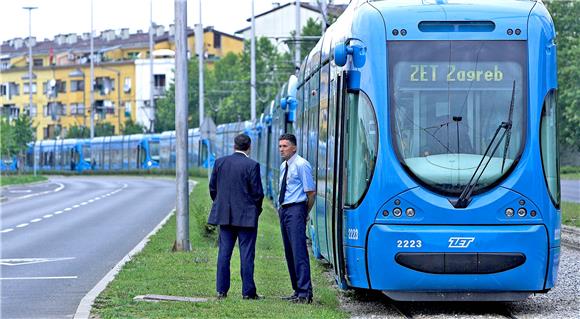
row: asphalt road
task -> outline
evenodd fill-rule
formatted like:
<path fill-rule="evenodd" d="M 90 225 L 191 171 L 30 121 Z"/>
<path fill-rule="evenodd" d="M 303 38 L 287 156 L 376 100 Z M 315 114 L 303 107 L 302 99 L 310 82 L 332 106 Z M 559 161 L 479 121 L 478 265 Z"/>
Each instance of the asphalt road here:
<path fill-rule="evenodd" d="M 0 318 L 72 318 L 80 301 L 95 285 L 175 207 L 175 182 L 169 179 L 125 177 L 64 177 L 51 179 L 51 183 L 6 188 L 2 190 L 2 202 L 0 206 Z"/>
<path fill-rule="evenodd" d="M 561 180 L 561 197 L 562 201 L 564 201 L 580 203 L 580 180 Z"/>

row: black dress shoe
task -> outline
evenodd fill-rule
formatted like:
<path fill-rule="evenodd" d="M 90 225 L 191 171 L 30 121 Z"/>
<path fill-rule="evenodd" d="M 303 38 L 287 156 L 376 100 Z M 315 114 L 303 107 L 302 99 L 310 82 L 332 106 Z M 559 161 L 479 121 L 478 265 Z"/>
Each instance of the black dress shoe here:
<path fill-rule="evenodd" d="M 225 299 L 227 297 L 227 293 L 218 292 L 216 296 L 216 297 L 218 300 Z"/>
<path fill-rule="evenodd" d="M 312 303 L 312 297 L 298 297 L 294 299 L 289 300 L 291 301 L 289 302 L 300 304 L 308 304 Z"/>
<path fill-rule="evenodd" d="M 296 294 L 292 294 L 294 295 L 288 296 L 280 297 L 280 299 L 289 301 L 290 300 L 297 299 L 298 297 L 298 295 Z"/>
<path fill-rule="evenodd" d="M 264 297 L 256 294 L 254 295 L 244 295 L 243 298 L 245 300 L 257 300 L 264 299 Z"/>

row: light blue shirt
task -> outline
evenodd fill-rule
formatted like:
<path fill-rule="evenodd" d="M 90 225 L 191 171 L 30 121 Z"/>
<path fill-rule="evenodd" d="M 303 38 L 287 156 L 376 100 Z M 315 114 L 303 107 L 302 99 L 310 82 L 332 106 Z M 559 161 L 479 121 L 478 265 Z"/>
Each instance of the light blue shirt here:
<path fill-rule="evenodd" d="M 294 154 L 288 161 L 289 170 L 288 170 L 286 191 L 283 204 L 297 203 L 306 201 L 307 197 L 306 192 L 315 191 L 315 185 L 312 173 L 312 169 L 308 161 L 297 154 Z M 285 161 L 280 165 L 279 190 L 280 191 L 284 174 L 285 173 L 286 161 Z"/>

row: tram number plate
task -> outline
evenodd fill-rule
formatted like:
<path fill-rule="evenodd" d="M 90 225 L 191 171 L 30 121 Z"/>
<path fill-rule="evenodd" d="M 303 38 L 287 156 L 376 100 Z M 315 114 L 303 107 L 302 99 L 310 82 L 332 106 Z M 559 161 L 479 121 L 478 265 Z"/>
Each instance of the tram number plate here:
<path fill-rule="evenodd" d="M 420 240 L 398 240 L 396 241 L 398 249 L 399 248 L 421 248 L 422 246 L 422 241 Z"/>

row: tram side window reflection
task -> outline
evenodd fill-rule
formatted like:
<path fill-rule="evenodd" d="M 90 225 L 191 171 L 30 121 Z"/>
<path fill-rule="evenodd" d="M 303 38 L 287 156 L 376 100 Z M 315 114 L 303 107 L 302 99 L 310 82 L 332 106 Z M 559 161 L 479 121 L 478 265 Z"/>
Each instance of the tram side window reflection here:
<path fill-rule="evenodd" d="M 560 195 L 559 166 L 559 156 L 557 132 L 558 132 L 557 124 L 556 99 L 556 95 L 554 91 L 551 91 L 546 97 L 542 114 L 540 128 L 541 152 L 544 173 L 549 192 L 552 200 L 556 207 L 560 207 Z"/>
<path fill-rule="evenodd" d="M 362 92 L 355 94 L 349 94 L 348 99 L 348 110 L 347 147 L 346 177 L 347 185 L 345 204 L 349 206 L 356 206 L 359 202 L 364 194 L 370 183 L 376 161 L 378 140 L 377 129 L 377 124 L 374 111 L 368 96 Z"/>

